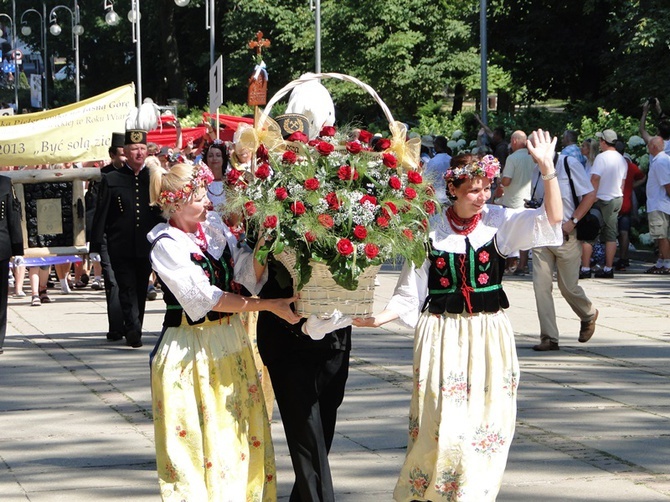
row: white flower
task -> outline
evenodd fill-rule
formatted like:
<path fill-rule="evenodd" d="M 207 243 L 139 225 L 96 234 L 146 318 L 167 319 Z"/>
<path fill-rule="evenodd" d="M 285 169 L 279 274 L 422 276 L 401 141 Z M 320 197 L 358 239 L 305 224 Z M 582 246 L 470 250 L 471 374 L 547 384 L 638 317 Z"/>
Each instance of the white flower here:
<path fill-rule="evenodd" d="M 465 147 L 467 143 L 465 139 L 459 139 L 457 142 L 457 147 L 461 149 Z"/>
<path fill-rule="evenodd" d="M 640 243 L 646 246 L 648 246 L 652 245 L 654 241 L 651 237 L 649 233 L 643 233 L 645 234 L 640 234 L 639 237 Z"/>
<path fill-rule="evenodd" d="M 452 139 L 458 140 L 463 134 L 464 133 L 460 130 L 455 130 L 452 134 Z"/>
<path fill-rule="evenodd" d="M 634 135 L 629 138 L 628 143 L 627 143 L 629 148 L 633 148 L 637 146 L 644 146 L 645 144 L 644 140 L 640 136 Z"/>
<path fill-rule="evenodd" d="M 453 151 L 454 151 L 458 148 L 458 144 L 456 141 L 452 140 L 450 140 L 449 142 L 448 140 L 447 146 Z"/>

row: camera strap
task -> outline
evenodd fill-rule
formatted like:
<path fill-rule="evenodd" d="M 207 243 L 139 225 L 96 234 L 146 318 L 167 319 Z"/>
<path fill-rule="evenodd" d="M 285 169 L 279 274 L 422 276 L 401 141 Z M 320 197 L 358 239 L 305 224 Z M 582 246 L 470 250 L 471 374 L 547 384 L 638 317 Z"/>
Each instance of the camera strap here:
<path fill-rule="evenodd" d="M 568 163 L 568 156 L 564 156 L 564 166 L 569 182 L 573 198 L 574 205 L 575 209 L 579 206 L 579 200 L 576 194 L 576 193 L 573 180 L 572 181 L 570 169 Z"/>

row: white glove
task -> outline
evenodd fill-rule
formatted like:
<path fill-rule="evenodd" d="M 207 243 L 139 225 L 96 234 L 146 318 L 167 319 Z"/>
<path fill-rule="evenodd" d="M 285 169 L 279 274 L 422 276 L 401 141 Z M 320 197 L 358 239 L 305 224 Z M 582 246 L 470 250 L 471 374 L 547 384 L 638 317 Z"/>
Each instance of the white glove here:
<path fill-rule="evenodd" d="M 352 325 L 353 319 L 349 316 L 343 316 L 341 312 L 337 310 L 335 310 L 330 318 L 326 319 L 321 319 L 312 314 L 302 326 L 302 331 L 307 335 L 314 340 L 320 340 L 324 338 L 326 334 L 330 333 L 338 329 L 344 328 Z"/>
<path fill-rule="evenodd" d="M 18 255 L 14 257 L 13 262 L 14 267 L 18 267 L 24 265 L 25 261 L 23 256 L 22 255 Z"/>
<path fill-rule="evenodd" d="M 99 262 L 101 261 L 101 257 L 100 254 L 95 252 L 91 252 L 90 254 L 89 252 L 89 258 L 91 262 Z"/>

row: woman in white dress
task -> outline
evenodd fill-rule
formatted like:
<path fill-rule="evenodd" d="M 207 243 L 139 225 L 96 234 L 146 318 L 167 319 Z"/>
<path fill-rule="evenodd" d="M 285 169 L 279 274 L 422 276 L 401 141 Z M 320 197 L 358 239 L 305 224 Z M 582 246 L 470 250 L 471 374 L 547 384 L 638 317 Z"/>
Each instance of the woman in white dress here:
<path fill-rule="evenodd" d="M 151 260 L 153 268 L 163 283 L 166 311 L 162 333 L 151 359 L 151 383 L 158 476 L 163 500 L 275 502 L 276 498 L 276 478 L 270 428 L 263 397 L 246 333 L 240 321 L 240 312 L 268 310 L 294 325 L 300 319 L 289 306 L 295 298 L 271 300 L 245 297 L 238 294 L 241 284 L 253 293 L 258 293 L 268 276 L 247 246 L 239 244 L 217 213 L 208 211 L 207 185 L 213 175 L 205 165 L 176 164 L 168 171 L 158 167 L 151 170 L 151 200 L 161 208 L 168 222 L 158 224 L 147 236 L 152 243 Z"/>
<path fill-rule="evenodd" d="M 562 205 L 553 163 L 556 138 L 540 130 L 531 134 L 528 150 L 539 165 L 545 184 L 544 206 L 536 209 L 510 209 L 487 204 L 492 180 L 499 175 L 500 165 L 492 155 L 481 157 L 468 154 L 455 156 L 446 175 L 447 194 L 454 204 L 432 222 L 428 257 L 421 268 L 404 267 L 392 298 L 385 310 L 372 318 L 354 320 L 357 327 L 376 327 L 395 319 L 416 328 L 413 357 L 414 385 L 410 409 L 408 450 L 394 493 L 395 501 L 462 501 L 479 502 L 494 501 L 498 493 L 515 427 L 517 389 L 519 373 L 513 330 L 504 309 L 510 305 L 501 286 L 506 256 L 513 251 L 543 245 L 559 245 L 562 241 L 561 229 Z"/>

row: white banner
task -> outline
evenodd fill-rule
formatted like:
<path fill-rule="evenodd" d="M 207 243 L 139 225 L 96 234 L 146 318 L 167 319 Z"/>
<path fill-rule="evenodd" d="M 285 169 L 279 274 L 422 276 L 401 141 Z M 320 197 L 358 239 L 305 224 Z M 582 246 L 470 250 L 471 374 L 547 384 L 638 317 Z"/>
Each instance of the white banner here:
<path fill-rule="evenodd" d="M 42 108 L 42 79 L 41 75 L 37 74 L 31 74 L 30 77 L 31 99 L 31 106 L 34 108 Z"/>

